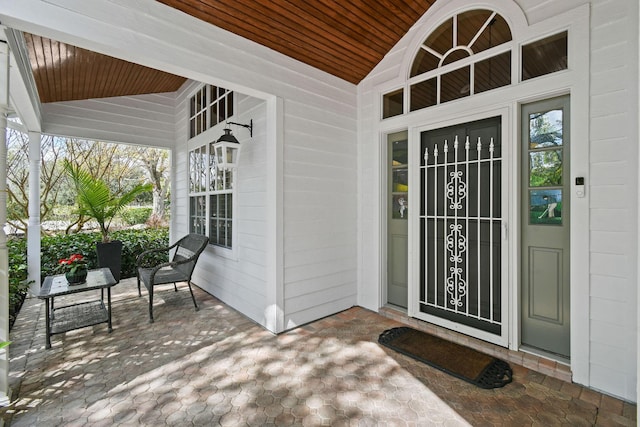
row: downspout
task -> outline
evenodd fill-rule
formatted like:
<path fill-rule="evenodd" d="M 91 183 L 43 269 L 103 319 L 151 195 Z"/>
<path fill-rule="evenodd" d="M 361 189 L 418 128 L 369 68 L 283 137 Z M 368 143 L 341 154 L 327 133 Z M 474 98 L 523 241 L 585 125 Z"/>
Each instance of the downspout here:
<path fill-rule="evenodd" d="M 7 116 L 9 112 L 9 48 L 5 42 L 0 42 L 0 342 L 9 340 L 9 293 L 8 270 L 8 258 L 7 237 L 4 230 L 7 217 L 7 149 L 6 145 L 7 125 Z M 8 373 L 9 365 L 9 351 L 6 347 L 0 350 L 0 407 L 9 405 Z"/>

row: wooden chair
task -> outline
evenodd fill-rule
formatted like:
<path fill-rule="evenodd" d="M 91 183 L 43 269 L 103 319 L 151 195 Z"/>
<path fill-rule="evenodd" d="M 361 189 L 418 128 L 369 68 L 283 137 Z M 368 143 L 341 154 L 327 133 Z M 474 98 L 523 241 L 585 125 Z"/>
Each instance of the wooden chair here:
<path fill-rule="evenodd" d="M 200 255 L 206 247 L 208 243 L 208 237 L 200 234 L 189 234 L 178 241 L 169 247 L 150 250 L 143 252 L 138 256 L 136 266 L 138 291 L 141 298 L 141 282 L 143 282 L 149 293 L 149 311 L 150 323 L 154 323 L 153 312 L 153 300 L 154 286 L 164 284 L 173 283 L 175 291 L 177 292 L 177 282 L 187 282 L 196 311 L 198 311 L 198 307 L 191 286 L 191 277 L 197 261 Z M 163 252 L 167 252 L 175 248 L 175 250 L 172 260 L 152 267 L 143 267 L 145 258 L 152 253 Z"/>

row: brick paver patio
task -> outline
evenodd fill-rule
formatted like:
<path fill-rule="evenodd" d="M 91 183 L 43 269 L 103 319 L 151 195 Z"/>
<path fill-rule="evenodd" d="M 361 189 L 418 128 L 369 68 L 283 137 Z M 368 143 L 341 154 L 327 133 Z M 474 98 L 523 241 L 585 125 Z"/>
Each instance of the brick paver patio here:
<path fill-rule="evenodd" d="M 146 294 L 138 299 L 135 281 L 127 278 L 113 289 L 113 333 L 107 333 L 105 324 L 53 336 L 51 350 L 45 350 L 43 302 L 34 298 L 26 301 L 11 335 L 10 381 L 13 391 L 11 407 L 0 409 L 0 416 L 11 426 L 54 426 L 173 425 L 182 426 L 345 425 L 472 426 L 636 425 L 636 406 L 512 363 L 515 381 L 502 389 L 483 390 L 380 346 L 376 339 L 383 330 L 401 324 L 397 321 L 357 307 L 280 335 L 275 336 L 201 290 L 195 289 L 200 311 L 195 312 L 188 292 L 183 286 L 176 294 L 170 285 L 156 293 L 154 308 L 156 322 L 149 325 Z"/>

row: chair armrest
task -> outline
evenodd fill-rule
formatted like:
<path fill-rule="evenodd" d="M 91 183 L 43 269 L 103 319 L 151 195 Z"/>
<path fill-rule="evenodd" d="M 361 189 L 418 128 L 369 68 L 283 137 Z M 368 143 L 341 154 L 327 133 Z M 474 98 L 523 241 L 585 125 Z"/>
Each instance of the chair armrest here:
<path fill-rule="evenodd" d="M 167 252 L 178 245 L 179 242 L 177 242 L 172 245 L 165 247 L 147 250 L 143 252 L 139 255 L 138 256 L 136 260 L 136 267 L 140 267 L 142 262 L 144 258 L 150 254 L 158 252 Z"/>

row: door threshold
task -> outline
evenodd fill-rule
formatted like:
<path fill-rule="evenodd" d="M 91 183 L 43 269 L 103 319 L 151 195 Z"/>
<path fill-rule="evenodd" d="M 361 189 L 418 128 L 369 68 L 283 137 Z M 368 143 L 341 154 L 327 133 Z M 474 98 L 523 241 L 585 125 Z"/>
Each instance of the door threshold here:
<path fill-rule="evenodd" d="M 394 310 L 400 313 L 407 315 L 408 311 L 407 308 L 403 307 L 390 303 L 386 303 L 382 308 Z"/>
<path fill-rule="evenodd" d="M 570 367 L 570 358 L 554 353 L 550 352 L 537 348 L 529 346 L 520 346 L 519 350 L 523 352 L 529 353 L 534 355 L 540 357 L 551 360 L 556 361 L 556 362 Z"/>

